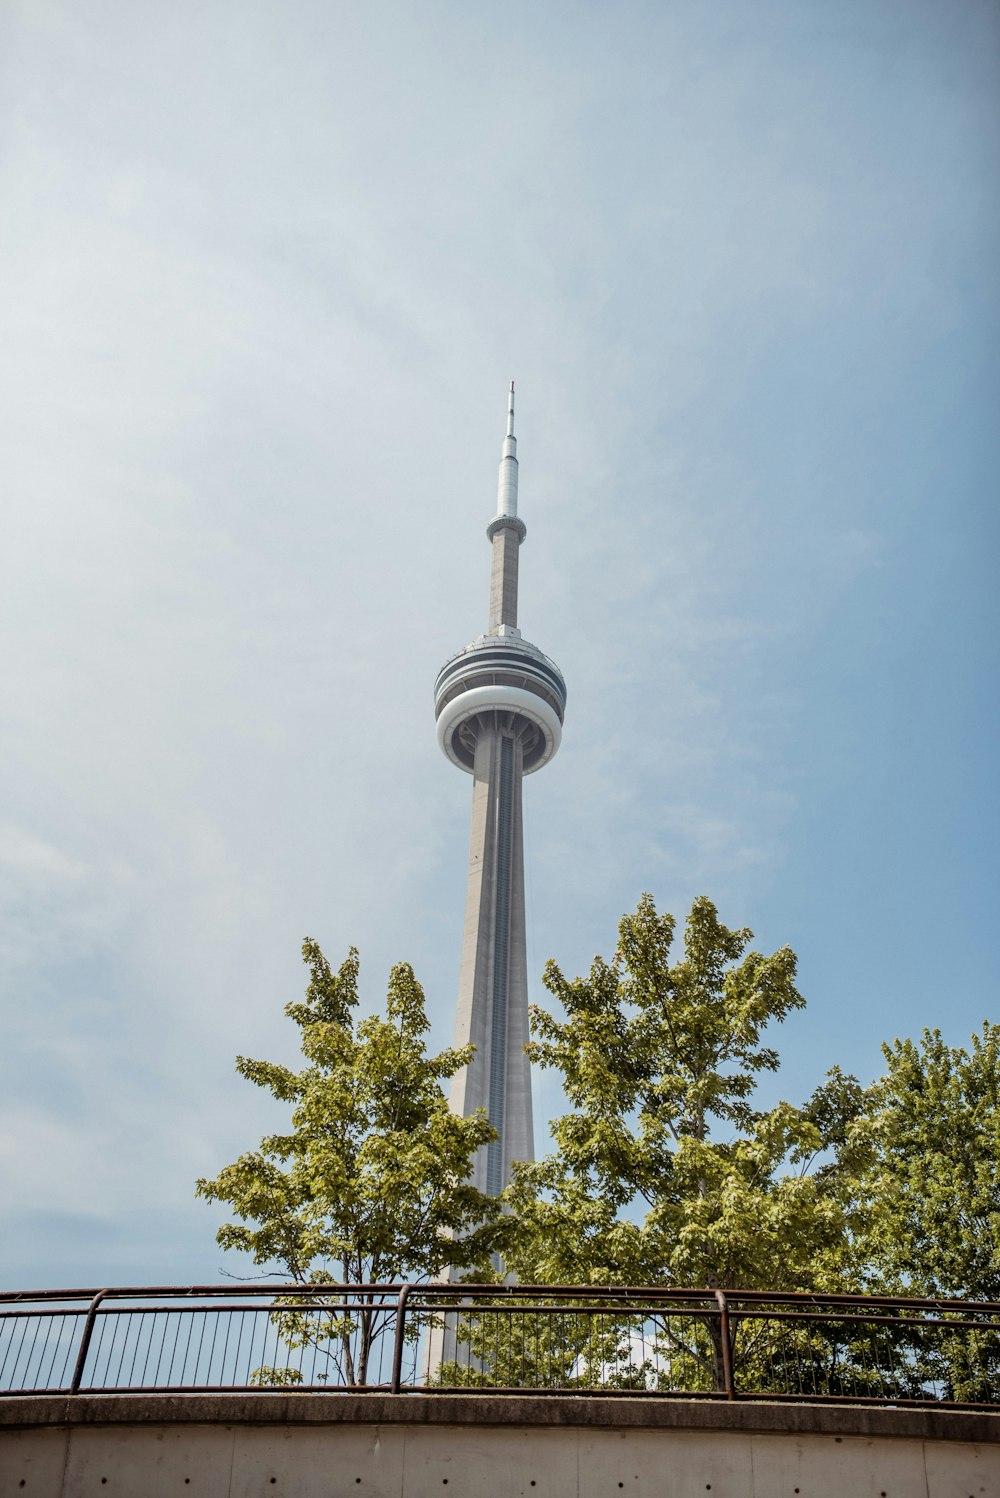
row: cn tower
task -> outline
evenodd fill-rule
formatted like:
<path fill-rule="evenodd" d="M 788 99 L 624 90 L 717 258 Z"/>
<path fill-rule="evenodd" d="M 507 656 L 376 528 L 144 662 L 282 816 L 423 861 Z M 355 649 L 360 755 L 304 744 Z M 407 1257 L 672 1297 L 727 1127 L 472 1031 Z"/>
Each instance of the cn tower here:
<path fill-rule="evenodd" d="M 509 1180 L 513 1161 L 534 1159 L 529 1061 L 523 1048 L 529 1039 L 523 857 L 522 778 L 549 763 L 559 747 L 566 701 L 565 681 L 555 664 L 522 637 L 517 620 L 519 551 L 527 530 L 517 512 L 518 481 L 512 381 L 499 472 L 497 512 L 487 527 L 492 559 L 488 630 L 443 666 L 434 683 L 438 743 L 451 762 L 473 777 L 471 842 L 457 1013 L 456 1046 L 475 1045 L 473 1060 L 452 1078 L 451 1109 L 464 1117 L 483 1107 L 499 1137 L 478 1153 L 471 1182 L 489 1195 L 499 1195 Z"/>

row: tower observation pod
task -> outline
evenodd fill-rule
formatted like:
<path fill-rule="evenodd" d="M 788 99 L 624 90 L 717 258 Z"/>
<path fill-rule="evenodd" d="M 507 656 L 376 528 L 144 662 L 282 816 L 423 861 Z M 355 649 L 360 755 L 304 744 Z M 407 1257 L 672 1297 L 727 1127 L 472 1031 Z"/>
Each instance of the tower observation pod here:
<path fill-rule="evenodd" d="M 475 1045 L 473 1060 L 452 1078 L 451 1109 L 464 1117 L 483 1107 L 499 1137 L 476 1157 L 471 1181 L 482 1191 L 498 1196 L 510 1178 L 512 1161 L 534 1159 L 529 1061 L 523 1049 L 529 1038 L 523 866 L 522 779 L 546 765 L 559 749 L 566 702 L 566 685 L 557 666 L 522 636 L 517 624 L 519 551 L 527 530 L 517 512 L 518 466 L 514 429 L 514 386 L 512 382 L 499 471 L 497 513 L 487 527 L 492 563 L 488 630 L 442 667 L 434 685 L 438 743 L 450 761 L 473 777 L 471 841 L 457 1013 L 456 1046 Z"/>

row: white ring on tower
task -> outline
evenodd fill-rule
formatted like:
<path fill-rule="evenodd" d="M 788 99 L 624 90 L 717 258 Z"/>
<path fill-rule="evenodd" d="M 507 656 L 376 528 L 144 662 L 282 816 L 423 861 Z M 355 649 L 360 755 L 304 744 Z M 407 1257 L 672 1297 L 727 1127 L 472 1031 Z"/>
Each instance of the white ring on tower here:
<path fill-rule="evenodd" d="M 486 685 L 469 689 L 446 705 L 437 721 L 437 737 L 441 749 L 452 762 L 468 773 L 473 773 L 472 769 L 458 758 L 452 747 L 453 736 L 460 724 L 468 719 L 489 711 L 512 712 L 536 725 L 542 731 L 545 749 L 537 762 L 523 772 L 532 773 L 553 758 L 560 745 L 562 728 L 556 711 L 542 697 L 521 688 L 502 685 Z"/>

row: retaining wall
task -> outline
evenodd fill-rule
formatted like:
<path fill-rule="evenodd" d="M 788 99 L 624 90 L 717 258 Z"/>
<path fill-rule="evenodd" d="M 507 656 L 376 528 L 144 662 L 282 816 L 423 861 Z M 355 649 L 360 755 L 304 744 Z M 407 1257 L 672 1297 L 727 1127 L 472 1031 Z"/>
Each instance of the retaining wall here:
<path fill-rule="evenodd" d="M 1000 1415 L 957 1411 L 597 1397 L 257 1393 L 0 1397 L 0 1496 L 7 1498 L 337 1498 L 703 1498 L 1000 1498 Z"/>

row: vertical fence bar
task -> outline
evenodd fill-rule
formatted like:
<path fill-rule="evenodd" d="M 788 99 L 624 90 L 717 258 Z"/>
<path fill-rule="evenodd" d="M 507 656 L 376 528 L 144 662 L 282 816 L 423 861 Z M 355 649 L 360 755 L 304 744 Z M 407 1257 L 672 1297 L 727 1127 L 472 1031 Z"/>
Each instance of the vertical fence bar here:
<path fill-rule="evenodd" d="M 725 1391 L 728 1400 L 735 1400 L 737 1396 L 734 1383 L 733 1372 L 732 1346 L 728 1302 L 724 1292 L 718 1289 L 714 1293 L 719 1312 L 720 1337 Z"/>
<path fill-rule="evenodd" d="M 404 1344 L 404 1334 L 406 1306 L 413 1288 L 412 1284 L 404 1284 L 401 1288 L 397 1301 L 395 1334 L 390 1392 L 396 1394 L 400 1393 Z"/>
<path fill-rule="evenodd" d="M 97 1314 L 102 1301 L 109 1292 L 106 1288 L 97 1292 L 91 1301 L 85 1321 L 78 1354 L 69 1390 L 69 1394 L 77 1394 L 80 1388 L 86 1360 L 95 1327 Z"/>

